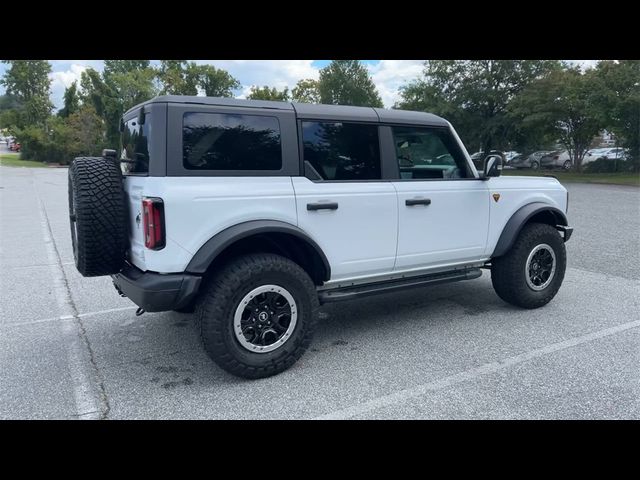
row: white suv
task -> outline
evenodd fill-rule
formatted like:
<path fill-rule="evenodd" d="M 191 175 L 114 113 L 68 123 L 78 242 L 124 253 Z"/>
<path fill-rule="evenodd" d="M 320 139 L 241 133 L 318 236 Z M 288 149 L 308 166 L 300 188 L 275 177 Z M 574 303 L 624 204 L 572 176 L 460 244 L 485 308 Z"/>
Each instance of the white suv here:
<path fill-rule="evenodd" d="M 319 105 L 200 97 L 162 96 L 137 106 L 123 114 L 121 154 L 106 149 L 102 157 L 77 157 L 69 168 L 69 201 L 73 249 L 77 268 L 85 276 L 111 275 L 118 291 L 140 306 L 139 311 L 196 311 L 206 352 L 224 369 L 239 376 L 257 378 L 277 374 L 292 365 L 308 347 L 315 329 L 319 304 L 403 289 L 476 278 L 488 267 L 496 293 L 507 302 L 526 308 L 542 307 L 554 297 L 563 282 L 566 263 L 565 243 L 573 232 L 566 218 L 568 191 L 553 177 L 500 177 L 501 157 L 488 157 L 483 173 L 478 173 L 453 127 L 446 120 L 427 113 L 359 107 Z"/>

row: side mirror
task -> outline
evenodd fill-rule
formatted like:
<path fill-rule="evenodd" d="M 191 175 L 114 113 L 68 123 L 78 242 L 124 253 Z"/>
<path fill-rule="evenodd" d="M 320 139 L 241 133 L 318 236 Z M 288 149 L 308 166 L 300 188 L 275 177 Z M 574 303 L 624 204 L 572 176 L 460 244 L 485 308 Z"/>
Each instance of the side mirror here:
<path fill-rule="evenodd" d="M 502 157 L 498 155 L 490 155 L 485 158 L 484 167 L 484 178 L 487 179 L 491 177 L 497 177 L 501 175 L 502 167 Z"/>

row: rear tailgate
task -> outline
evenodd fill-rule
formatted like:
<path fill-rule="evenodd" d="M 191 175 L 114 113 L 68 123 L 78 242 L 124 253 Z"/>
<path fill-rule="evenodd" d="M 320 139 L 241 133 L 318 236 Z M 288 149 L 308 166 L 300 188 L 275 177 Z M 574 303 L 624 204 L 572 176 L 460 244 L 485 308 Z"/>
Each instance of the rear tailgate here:
<path fill-rule="evenodd" d="M 144 184 L 148 179 L 146 177 L 130 176 L 126 176 L 124 182 L 124 186 L 127 196 L 128 216 L 129 226 L 128 230 L 129 234 L 129 262 L 144 271 L 146 270 L 144 232 L 142 220 L 142 200 Z"/>

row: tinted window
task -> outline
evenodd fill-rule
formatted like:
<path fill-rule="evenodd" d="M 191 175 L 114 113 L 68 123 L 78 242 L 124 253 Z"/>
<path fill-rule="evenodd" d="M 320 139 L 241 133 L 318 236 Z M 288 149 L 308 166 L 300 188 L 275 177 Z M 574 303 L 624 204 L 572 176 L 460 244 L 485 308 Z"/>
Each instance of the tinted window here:
<path fill-rule="evenodd" d="M 279 123 L 277 118 L 268 116 L 234 114 L 188 113 L 183 116 L 183 164 L 186 169 L 221 170 L 281 170 L 282 160 Z"/>
<path fill-rule="evenodd" d="M 151 116 L 147 113 L 145 116 L 145 124 L 139 125 L 137 117 L 130 120 L 124 123 L 124 130 L 121 136 L 121 168 L 124 173 L 148 173 L 149 169 L 149 162 L 148 139 L 150 135 L 151 127 Z"/>
<path fill-rule="evenodd" d="M 302 122 L 303 134 L 304 160 L 309 162 L 324 180 L 368 180 L 381 178 L 381 172 L 378 136 L 378 129 L 376 125 L 329 122 Z"/>
<path fill-rule="evenodd" d="M 392 127 L 394 142 L 401 178 L 406 179 L 447 179 L 466 178 L 470 176 L 465 158 L 457 144 L 446 129 L 422 127 Z"/>

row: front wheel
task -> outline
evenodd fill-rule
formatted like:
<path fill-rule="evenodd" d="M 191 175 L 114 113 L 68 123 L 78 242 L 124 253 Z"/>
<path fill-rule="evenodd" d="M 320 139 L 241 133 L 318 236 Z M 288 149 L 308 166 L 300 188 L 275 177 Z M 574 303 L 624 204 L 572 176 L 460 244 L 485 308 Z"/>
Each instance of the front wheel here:
<path fill-rule="evenodd" d="M 538 308 L 548 303 L 557 293 L 564 278 L 566 267 L 566 251 L 563 239 L 555 228 L 546 224 L 533 223 L 525 225 L 512 248 L 503 256 L 492 259 L 491 276 L 493 286 L 498 296 L 508 303 L 525 308 Z"/>
<path fill-rule="evenodd" d="M 531 167 L 533 170 L 537 170 L 541 167 L 540 166 L 539 162 L 535 161 L 531 163 Z"/>
<path fill-rule="evenodd" d="M 208 355 L 223 369 L 237 376 L 254 379 L 275 375 L 287 369 L 299 359 L 309 346 L 316 326 L 319 304 L 315 286 L 307 273 L 298 265 L 287 258 L 272 254 L 252 254 L 235 258 L 210 279 L 196 307 L 196 315 L 200 325 L 201 337 Z"/>
<path fill-rule="evenodd" d="M 571 169 L 572 165 L 572 164 L 570 160 L 566 160 L 563 165 L 563 169 L 567 171 Z"/>

